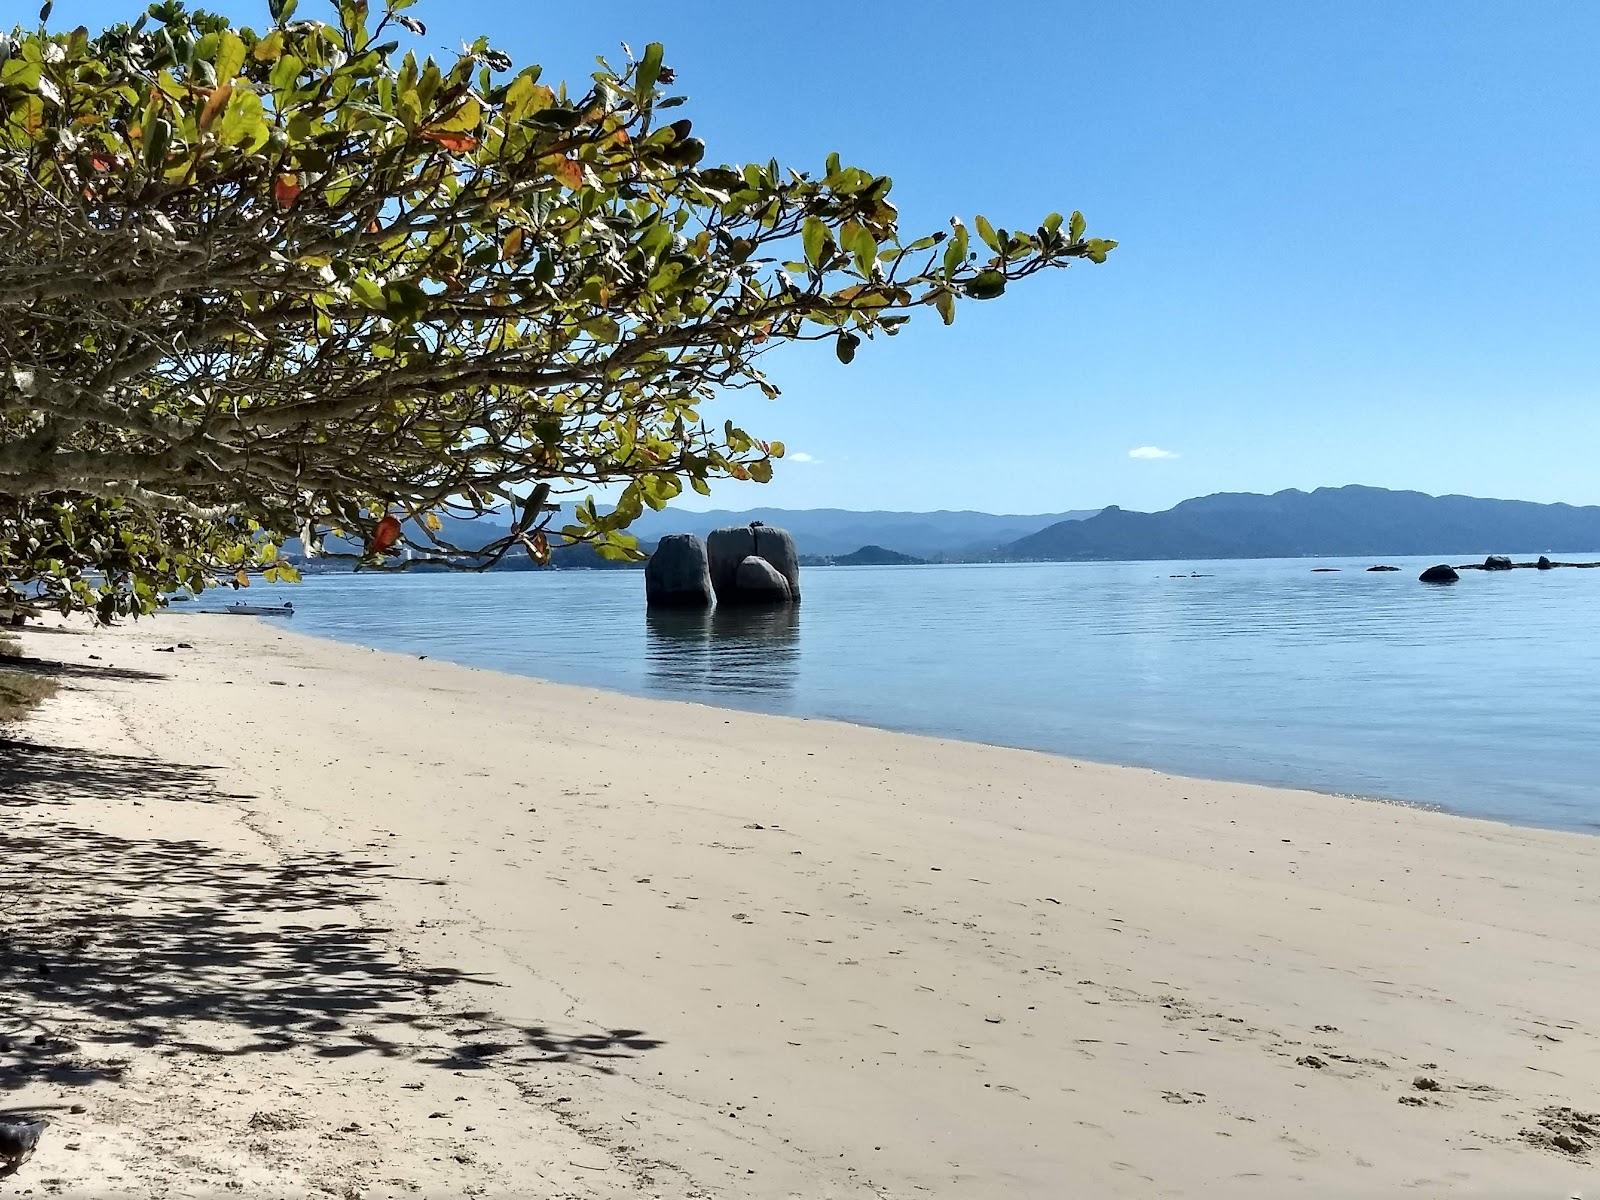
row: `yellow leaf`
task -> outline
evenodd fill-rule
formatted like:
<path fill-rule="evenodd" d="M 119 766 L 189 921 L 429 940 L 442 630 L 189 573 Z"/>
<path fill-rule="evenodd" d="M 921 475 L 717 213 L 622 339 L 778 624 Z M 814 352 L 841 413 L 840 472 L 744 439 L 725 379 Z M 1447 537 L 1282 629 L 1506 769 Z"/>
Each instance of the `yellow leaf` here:
<path fill-rule="evenodd" d="M 530 70 L 519 75 L 508 88 L 503 109 L 506 116 L 513 120 L 519 120 L 553 106 L 556 100 L 555 93 L 549 88 L 536 82 L 534 74 Z"/>
<path fill-rule="evenodd" d="M 437 533 L 442 529 L 442 522 L 436 514 L 431 512 L 423 514 L 423 521 L 426 527 L 429 531 Z"/>
<path fill-rule="evenodd" d="M 219 84 L 225 84 L 231 81 L 239 72 L 243 65 L 246 53 L 243 41 L 237 34 L 230 30 L 223 30 L 219 36 L 218 51 L 214 66 Z"/>
<path fill-rule="evenodd" d="M 524 242 L 525 232 L 521 226 L 512 229 L 507 235 L 502 243 L 501 252 L 501 260 L 508 260 L 516 258 L 519 254 Z"/>
<path fill-rule="evenodd" d="M 482 118 L 482 107 L 475 98 L 469 97 L 443 119 L 431 123 L 430 128 L 434 129 L 461 132 L 476 130 Z"/>
<path fill-rule="evenodd" d="M 259 41 L 254 48 L 253 56 L 259 63 L 273 63 L 282 55 L 284 44 L 283 34 L 281 30 L 275 30 L 270 34 Z"/>

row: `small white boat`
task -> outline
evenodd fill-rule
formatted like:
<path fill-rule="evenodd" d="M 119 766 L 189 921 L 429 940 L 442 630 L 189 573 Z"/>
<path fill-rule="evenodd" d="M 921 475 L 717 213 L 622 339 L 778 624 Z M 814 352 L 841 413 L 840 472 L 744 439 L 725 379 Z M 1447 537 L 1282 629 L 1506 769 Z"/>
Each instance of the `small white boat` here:
<path fill-rule="evenodd" d="M 240 602 L 227 606 L 222 612 L 233 615 L 259 616 L 263 615 L 284 616 L 292 617 L 294 613 L 294 607 L 292 602 L 286 602 L 280 605 L 262 604 L 249 604 Z"/>

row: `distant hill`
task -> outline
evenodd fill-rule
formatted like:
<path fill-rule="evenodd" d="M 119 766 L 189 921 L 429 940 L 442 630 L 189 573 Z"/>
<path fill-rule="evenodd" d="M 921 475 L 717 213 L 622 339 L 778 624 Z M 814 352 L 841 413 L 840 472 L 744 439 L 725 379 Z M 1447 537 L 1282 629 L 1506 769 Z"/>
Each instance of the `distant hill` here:
<path fill-rule="evenodd" d="M 866 545 L 848 554 L 827 556 L 803 555 L 801 559 L 803 565 L 861 566 L 866 565 L 922 565 L 927 560 L 875 545 Z"/>
<path fill-rule="evenodd" d="M 1391 555 L 1481 556 L 1501 552 L 1552 553 L 1600 550 L 1600 508 L 1427 494 L 1353 485 L 1305 492 L 1293 488 L 1272 494 L 1222 493 L 1188 500 L 1158 513 L 1131 512 L 1114 506 L 1086 519 L 1054 524 L 1004 546 L 1000 557 L 1016 560 L 1118 560 Z"/>

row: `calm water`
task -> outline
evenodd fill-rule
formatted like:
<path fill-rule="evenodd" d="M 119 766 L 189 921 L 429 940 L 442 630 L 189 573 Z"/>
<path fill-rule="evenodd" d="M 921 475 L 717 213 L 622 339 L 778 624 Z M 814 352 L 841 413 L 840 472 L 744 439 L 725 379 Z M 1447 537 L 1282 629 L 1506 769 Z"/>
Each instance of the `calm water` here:
<path fill-rule="evenodd" d="M 1551 827 L 1600 830 L 1600 571 L 1468 573 L 1453 587 L 1418 584 L 1422 560 L 1395 559 L 1399 574 L 1367 574 L 1369 561 L 1308 560 L 811 569 L 804 574 L 805 602 L 795 611 L 646 614 L 637 572 L 504 573 L 492 575 L 320 576 L 294 589 L 255 589 L 250 598 L 294 598 L 297 631 L 556 680 L 777 713 L 820 716 L 1208 776 L 1428 803 L 1468 814 Z M 1342 574 L 1313 574 L 1313 566 L 1344 566 Z"/>

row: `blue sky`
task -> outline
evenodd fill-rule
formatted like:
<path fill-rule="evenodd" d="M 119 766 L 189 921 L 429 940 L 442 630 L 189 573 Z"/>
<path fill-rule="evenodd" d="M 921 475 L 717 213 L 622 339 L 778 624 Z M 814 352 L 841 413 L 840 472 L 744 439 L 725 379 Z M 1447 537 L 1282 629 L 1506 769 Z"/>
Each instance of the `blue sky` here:
<path fill-rule="evenodd" d="M 716 504 L 1041 511 L 1115 504 L 1154 510 L 1196 493 L 1349 483 L 1600 504 L 1600 71 L 1600 6 L 1574 3 L 990 3 L 530 3 L 526 0 L 423 0 L 414 10 L 441 51 L 480 31 L 517 59 L 565 79 L 586 76 L 596 54 L 660 39 L 711 158 L 819 167 L 828 152 L 892 177 L 906 230 L 929 233 L 955 212 L 1022 226 L 1053 210 L 1083 209 L 1093 232 L 1122 242 L 1109 262 L 1039 277 L 995 303 L 964 305 L 952 330 L 925 318 L 841 367 L 826 346 L 787 348 L 767 361 L 783 398 L 737 403 L 742 422 L 813 460 L 782 463 L 773 485 L 719 488 Z M 133 2 L 57 0 L 53 25 L 96 24 L 139 11 Z M 265 1 L 212 0 L 208 7 L 261 24 Z"/>

